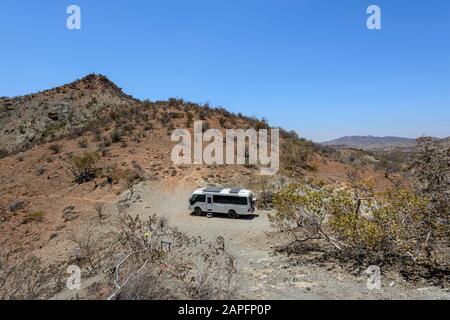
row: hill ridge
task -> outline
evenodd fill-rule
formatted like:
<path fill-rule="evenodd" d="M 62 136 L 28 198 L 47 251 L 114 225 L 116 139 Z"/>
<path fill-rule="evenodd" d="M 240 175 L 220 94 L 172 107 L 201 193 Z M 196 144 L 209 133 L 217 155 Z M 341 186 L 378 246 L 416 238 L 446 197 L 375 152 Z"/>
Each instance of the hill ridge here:
<path fill-rule="evenodd" d="M 412 147 L 416 145 L 416 140 L 409 138 L 394 136 L 389 136 L 356 135 L 352 136 L 344 136 L 334 140 L 328 141 L 322 143 L 323 145 L 334 146 L 341 146 L 353 148 L 368 149 L 390 148 L 395 147 Z"/>

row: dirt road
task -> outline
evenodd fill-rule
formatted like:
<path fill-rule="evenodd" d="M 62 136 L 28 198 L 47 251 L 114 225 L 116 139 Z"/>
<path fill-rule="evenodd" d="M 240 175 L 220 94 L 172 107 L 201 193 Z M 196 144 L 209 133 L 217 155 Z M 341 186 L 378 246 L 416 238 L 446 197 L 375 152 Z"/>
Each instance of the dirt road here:
<path fill-rule="evenodd" d="M 334 269 L 328 270 L 310 265 L 304 265 L 294 266 L 289 263 L 289 257 L 282 255 L 275 255 L 271 248 L 273 244 L 266 234 L 271 228 L 267 216 L 267 212 L 257 210 L 256 217 L 236 220 L 231 220 L 224 217 L 216 217 L 210 218 L 192 216 L 187 208 L 189 196 L 193 190 L 186 187 L 178 187 L 170 189 L 165 189 L 158 185 L 148 182 L 140 185 L 136 188 L 135 196 L 137 200 L 130 208 L 129 214 L 146 217 L 155 213 L 162 217 L 166 217 L 171 225 L 175 226 L 191 235 L 199 235 L 206 239 L 213 239 L 219 236 L 224 237 L 228 251 L 235 255 L 239 274 L 236 280 L 239 292 L 248 299 L 450 299 L 450 292 L 440 288 L 427 286 L 412 286 L 401 281 L 389 279 L 382 279 L 382 290 L 368 290 L 367 285 L 368 274 L 349 275 L 347 271 Z"/>

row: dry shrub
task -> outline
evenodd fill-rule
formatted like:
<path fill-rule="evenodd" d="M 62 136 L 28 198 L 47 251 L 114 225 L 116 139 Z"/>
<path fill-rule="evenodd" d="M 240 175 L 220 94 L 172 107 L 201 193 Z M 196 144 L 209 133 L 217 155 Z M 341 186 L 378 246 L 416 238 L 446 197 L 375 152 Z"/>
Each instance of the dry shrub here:
<path fill-rule="evenodd" d="M 100 155 L 96 152 L 86 152 L 82 154 L 77 156 L 72 156 L 69 160 L 70 170 L 74 177 L 74 181 L 79 184 L 92 181 L 96 178 L 96 172 L 95 165 L 100 158 Z"/>
<path fill-rule="evenodd" d="M 77 265 L 82 266 L 87 265 L 89 272 L 93 273 L 100 268 L 100 256 L 98 238 L 97 232 L 94 224 L 87 224 L 81 231 L 74 233 L 70 234 L 70 240 L 76 244 L 74 255 Z"/>
<path fill-rule="evenodd" d="M 163 127 L 165 127 L 172 123 L 172 120 L 168 113 L 164 113 L 161 115 L 160 122 Z"/>
<path fill-rule="evenodd" d="M 104 204 L 102 203 L 97 203 L 94 208 L 95 208 L 95 210 L 100 220 L 104 219 L 105 218 L 104 209 Z"/>
<path fill-rule="evenodd" d="M 194 119 L 194 115 L 190 112 L 188 112 L 190 111 L 186 112 L 186 127 L 190 128 L 193 124 Z"/>
<path fill-rule="evenodd" d="M 380 194 L 374 194 L 369 183 L 350 179 L 350 188 L 342 188 L 337 190 L 323 184 L 310 183 L 305 185 L 291 184 L 275 196 L 274 202 L 277 213 L 270 216 L 271 223 L 283 234 L 289 238 L 289 243 L 282 249 L 299 248 L 299 244 L 307 244 L 311 247 L 321 247 L 325 244 L 331 245 L 332 251 L 346 260 L 376 264 L 392 263 L 436 270 L 448 270 L 448 262 L 450 258 L 450 252 L 448 244 L 448 212 L 445 206 L 448 202 L 436 193 L 439 200 L 434 200 L 424 192 L 394 188 Z"/>
<path fill-rule="evenodd" d="M 41 260 L 34 256 L 28 258 L 18 262 L 13 262 L 9 254 L 4 252 L 0 252 L 0 300 L 23 300 L 46 299 L 50 298 L 57 292 L 61 290 L 64 285 L 62 278 L 63 272 L 57 266 L 49 267 L 44 266 Z"/>
<path fill-rule="evenodd" d="M 110 135 L 112 143 L 117 143 L 121 141 L 122 140 L 123 132 L 122 130 L 118 129 L 114 129 L 111 133 Z"/>
<path fill-rule="evenodd" d="M 81 139 L 78 143 L 79 147 L 83 149 L 87 148 L 88 146 L 88 140 L 85 138 Z"/>
<path fill-rule="evenodd" d="M 0 149 L 0 159 L 2 159 L 8 156 L 9 154 L 9 152 L 5 149 Z"/>
<path fill-rule="evenodd" d="M 288 179 L 284 176 L 277 176 L 272 177 L 262 176 L 253 178 L 250 185 L 250 189 L 255 191 L 257 200 L 256 203 L 257 208 L 263 210 L 273 210 L 273 201 L 274 195 L 282 190 L 286 186 Z"/>
<path fill-rule="evenodd" d="M 13 203 L 9 206 L 9 208 L 10 212 L 15 213 L 25 208 L 25 203 L 22 201 L 17 201 Z"/>
<path fill-rule="evenodd" d="M 286 171 L 286 173 L 291 174 L 297 174 L 301 173 L 301 169 L 311 170 L 311 166 L 309 162 L 310 157 L 314 152 L 314 148 L 312 143 L 303 139 L 289 137 L 281 140 L 280 163 L 282 163 L 282 169 Z"/>
<path fill-rule="evenodd" d="M 427 244 L 426 248 L 431 258 L 439 261 L 439 264 L 444 264 L 449 265 L 450 257 L 450 147 L 440 140 L 428 137 L 422 137 L 417 140 L 417 148 L 414 163 L 415 191 L 428 199 L 427 214 L 423 222 L 423 232 L 427 234 Z M 439 251 L 442 254 L 434 254 Z"/>
<path fill-rule="evenodd" d="M 62 148 L 62 146 L 58 144 L 53 144 L 55 145 L 51 145 L 49 148 L 49 150 L 53 152 L 53 154 L 59 154 L 61 152 Z"/>
<path fill-rule="evenodd" d="M 105 166 L 102 170 L 102 176 L 107 178 L 108 177 L 112 178 L 113 183 L 118 183 L 121 179 L 126 179 L 127 175 L 127 172 L 119 167 L 118 167 L 117 163 L 113 163 L 115 164 Z"/>
<path fill-rule="evenodd" d="M 124 257 L 114 270 L 113 280 L 115 288 L 109 299 L 133 299 L 137 300 L 158 299 L 223 299 L 230 298 L 234 293 L 232 286 L 233 279 L 236 272 L 234 257 L 226 252 L 224 238 L 217 238 L 215 242 L 207 242 L 198 237 L 191 237 L 163 222 L 155 216 L 143 220 L 138 217 L 134 218 L 127 216 L 121 221 L 125 252 Z"/>
<path fill-rule="evenodd" d="M 29 215 L 29 219 L 34 222 L 43 222 L 45 217 L 45 212 L 41 210 L 33 212 Z"/>

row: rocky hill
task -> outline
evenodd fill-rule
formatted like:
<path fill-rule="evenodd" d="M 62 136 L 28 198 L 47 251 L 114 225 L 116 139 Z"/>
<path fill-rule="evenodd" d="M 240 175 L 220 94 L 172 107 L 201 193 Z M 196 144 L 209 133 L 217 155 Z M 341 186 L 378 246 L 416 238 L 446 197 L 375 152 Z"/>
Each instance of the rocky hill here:
<path fill-rule="evenodd" d="M 49 137 L 55 138 L 84 127 L 104 111 L 108 107 L 126 104 L 132 105 L 138 102 L 132 98 L 124 94 L 122 90 L 104 76 L 91 74 L 82 79 L 60 87 L 33 94 L 15 98 L 0 98 L 0 148 L 11 152 L 25 149 L 31 145 L 38 143 Z"/>

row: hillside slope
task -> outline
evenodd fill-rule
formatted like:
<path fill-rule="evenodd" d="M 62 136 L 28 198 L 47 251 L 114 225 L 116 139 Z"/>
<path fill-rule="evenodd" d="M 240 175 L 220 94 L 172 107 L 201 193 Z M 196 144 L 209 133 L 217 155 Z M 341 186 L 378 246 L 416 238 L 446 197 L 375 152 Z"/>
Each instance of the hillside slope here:
<path fill-rule="evenodd" d="M 210 166 L 201 165 L 179 166 L 173 164 L 170 155 L 174 145 L 169 136 L 175 128 L 191 128 L 193 120 L 202 120 L 209 128 L 269 128 L 265 121 L 177 99 L 153 102 L 136 100 L 128 96 L 103 76 L 90 75 L 69 85 L 28 96 L 2 100 L 1 115 L 2 131 L 0 135 L 1 148 L 9 150 L 0 159 L 0 260 L 3 253 L 15 264 L 33 256 L 38 257 L 44 265 L 56 267 L 63 272 L 68 264 L 77 263 L 80 247 L 85 245 L 80 239 L 93 225 L 98 252 L 103 253 L 111 244 L 111 225 L 117 225 L 119 207 L 130 192 L 135 193 L 133 200 L 136 204 L 148 203 L 141 211 L 144 216 L 162 211 L 178 217 L 185 217 L 185 212 L 175 212 L 170 208 L 186 207 L 187 195 L 197 188 L 212 185 L 248 187 L 258 193 L 290 181 L 307 178 L 320 179 L 335 185 L 345 184 L 348 172 L 357 160 L 365 177 L 371 179 L 377 188 L 382 190 L 391 185 L 382 172 L 374 169 L 375 159 L 367 154 L 350 150 L 338 151 L 311 143 L 291 132 L 281 131 L 281 170 L 277 176 L 266 178 L 260 177 L 258 167 L 248 165 Z M 90 183 L 77 184 L 71 171 L 70 158 L 80 156 L 88 152 L 98 154 L 99 160 L 94 164 L 95 179 Z M 129 181 L 140 181 L 160 193 L 170 195 L 177 189 L 182 195 L 176 201 L 167 205 L 152 202 L 152 197 L 135 191 Z M 184 226 L 189 229 L 194 221 L 187 214 Z M 113 258 L 105 253 L 108 259 Z"/>
<path fill-rule="evenodd" d="M 94 118 L 101 114 L 105 108 L 124 104 L 132 105 L 138 102 L 131 97 L 124 94 L 122 90 L 104 76 L 91 74 L 77 81 L 57 88 L 16 98 L 0 98 L 0 149 L 4 149 L 10 152 L 23 149 L 39 142 L 48 137 L 59 137 L 76 129 L 84 127 Z"/>

